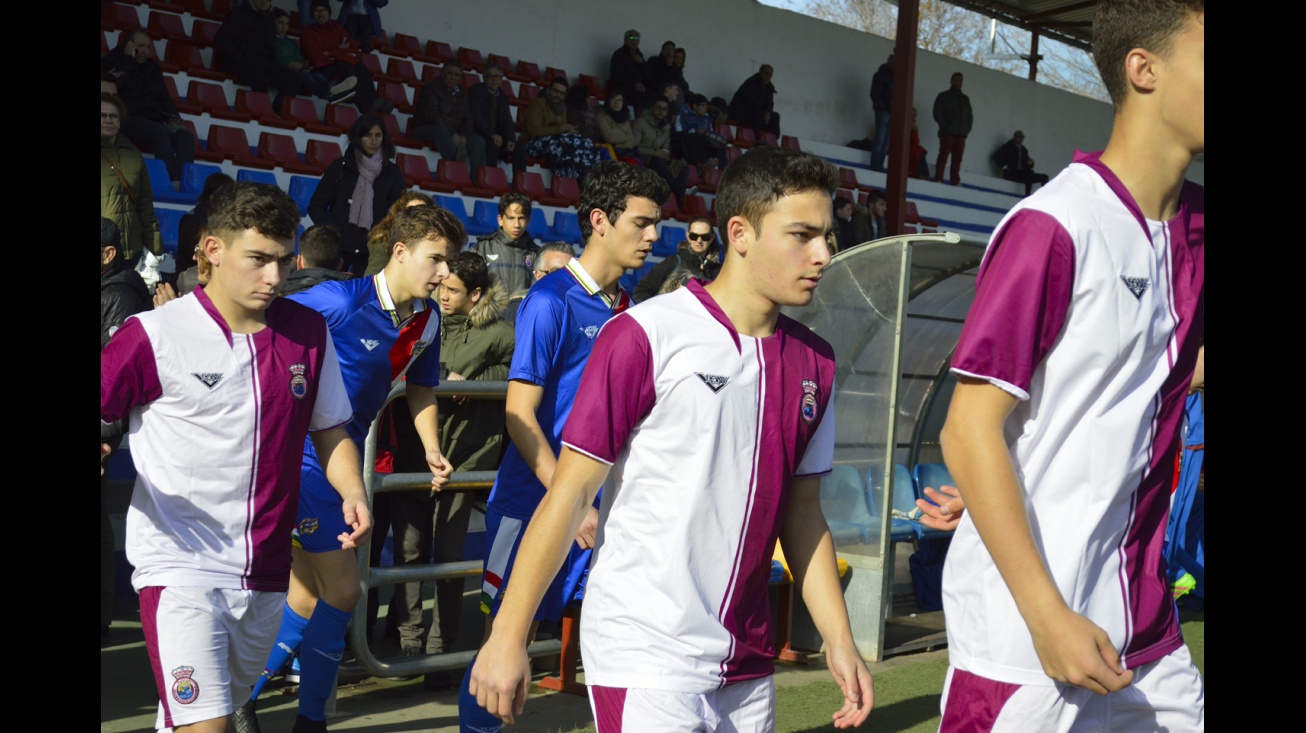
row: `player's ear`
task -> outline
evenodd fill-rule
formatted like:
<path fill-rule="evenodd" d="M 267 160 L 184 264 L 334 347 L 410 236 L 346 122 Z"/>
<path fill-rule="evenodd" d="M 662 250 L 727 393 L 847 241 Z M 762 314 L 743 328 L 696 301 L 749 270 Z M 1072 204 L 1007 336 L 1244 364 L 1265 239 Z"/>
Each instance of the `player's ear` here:
<path fill-rule="evenodd" d="M 724 231 L 726 239 L 725 249 L 731 250 L 740 255 L 745 255 L 755 235 L 751 225 L 745 217 L 735 216 L 730 218 L 726 224 Z"/>
<path fill-rule="evenodd" d="M 1142 48 L 1134 48 L 1127 54 L 1125 62 L 1127 79 L 1134 88 L 1141 93 L 1148 93 L 1155 90 L 1157 81 L 1157 64 L 1160 59 L 1154 54 Z"/>
<path fill-rule="evenodd" d="M 594 233 L 600 236 L 604 236 L 609 222 L 605 214 L 601 209 L 595 208 L 589 212 L 589 219 Z"/>
<path fill-rule="evenodd" d="M 407 257 L 408 248 L 406 244 L 402 242 L 396 242 L 393 247 L 391 258 L 402 264 L 406 261 Z"/>
<path fill-rule="evenodd" d="M 220 266 L 221 254 L 225 248 L 225 244 L 221 239 L 214 235 L 208 233 L 201 242 L 199 248 L 200 252 L 209 260 L 210 265 L 215 266 Z"/>

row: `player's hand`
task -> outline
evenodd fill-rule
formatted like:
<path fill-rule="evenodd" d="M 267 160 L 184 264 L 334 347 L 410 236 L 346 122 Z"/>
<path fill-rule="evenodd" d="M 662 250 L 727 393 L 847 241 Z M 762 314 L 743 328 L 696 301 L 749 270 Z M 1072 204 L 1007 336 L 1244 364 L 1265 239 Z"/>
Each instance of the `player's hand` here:
<path fill-rule="evenodd" d="M 453 471 L 453 467 L 437 447 L 426 451 L 425 457 L 429 468 L 433 474 L 432 485 L 432 494 L 441 491 L 448 482 Z"/>
<path fill-rule="evenodd" d="M 575 542 L 583 549 L 589 549 L 594 548 L 599 517 L 598 511 L 591 506 L 587 508 L 585 516 L 575 537 Z"/>
<path fill-rule="evenodd" d="M 938 491 L 931 487 L 924 487 L 923 492 L 928 499 L 916 499 L 916 506 L 923 512 L 919 518 L 920 523 L 935 529 L 949 531 L 955 529 L 964 513 L 965 503 L 956 487 L 943 484 Z"/>
<path fill-rule="evenodd" d="M 153 296 L 153 307 L 157 308 L 178 297 L 176 290 L 169 283 L 161 281 L 156 286 Z"/>
<path fill-rule="evenodd" d="M 470 677 L 469 692 L 476 700 L 478 705 L 508 724 L 514 724 L 514 716 L 522 713 L 526 700 L 531 674 L 530 665 L 524 643 L 503 640 L 500 636 L 493 634 L 478 654 Z"/>
<path fill-rule="evenodd" d="M 840 729 L 860 726 L 866 720 L 874 705 L 873 679 L 865 663 L 852 643 L 832 647 L 827 653 L 827 664 L 832 675 L 844 693 L 844 705 L 832 717 L 834 727 Z"/>
<path fill-rule="evenodd" d="M 1029 624 L 1036 652 L 1046 674 L 1056 681 L 1077 686 L 1101 695 L 1120 690 L 1133 682 L 1133 671 L 1122 669 L 1119 654 L 1105 631 L 1087 618 L 1063 606 L 1053 611 L 1039 613 L 1036 621 Z"/>
<path fill-rule="evenodd" d="M 337 538 L 342 544 L 342 549 L 353 549 L 366 540 L 371 531 L 372 523 L 372 518 L 365 494 L 359 492 L 343 499 L 343 517 L 346 524 L 353 528 L 352 532 L 341 533 Z"/>
<path fill-rule="evenodd" d="M 106 443 L 101 443 L 101 475 L 103 476 L 105 471 L 104 466 L 104 461 L 109 455 L 111 451 L 110 446 Z"/>

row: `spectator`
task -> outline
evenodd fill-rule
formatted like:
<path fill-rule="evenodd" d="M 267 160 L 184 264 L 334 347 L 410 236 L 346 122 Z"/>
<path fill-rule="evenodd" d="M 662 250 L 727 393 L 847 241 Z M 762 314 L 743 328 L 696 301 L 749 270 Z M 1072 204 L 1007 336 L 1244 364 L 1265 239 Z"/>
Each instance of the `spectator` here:
<path fill-rule="evenodd" d="M 1007 180 L 1023 183 L 1025 187 L 1025 196 L 1031 195 L 1033 184 L 1046 184 L 1049 179 L 1048 175 L 1035 172 L 1033 159 L 1028 156 L 1028 151 L 1023 144 L 1024 136 L 1022 131 L 1016 130 L 1011 139 L 998 148 L 993 155 L 993 160 L 1001 170 L 1002 177 Z"/>
<path fill-rule="evenodd" d="M 668 80 L 668 75 L 672 72 L 674 55 L 676 48 L 674 41 L 667 40 L 662 44 L 660 54 L 652 59 L 646 62 L 646 68 L 648 72 L 648 77 L 653 89 L 660 89 L 663 83 Z"/>
<path fill-rule="evenodd" d="M 315 224 L 333 224 L 341 233 L 341 252 L 349 272 L 359 276 L 364 272 L 368 260 L 367 243 L 368 232 L 373 224 L 385 218 L 388 209 L 400 196 L 405 188 L 402 173 L 393 162 L 394 146 L 380 119 L 372 114 L 364 114 L 355 121 L 348 134 L 349 144 L 343 156 L 329 165 L 310 200 L 308 214 Z"/>
<path fill-rule="evenodd" d="M 549 164 L 553 174 L 576 179 L 578 183 L 599 159 L 598 152 L 591 140 L 579 134 L 577 128 L 567 123 L 564 101 L 568 86 L 565 77 L 557 77 L 550 84 L 545 94 L 538 95 L 527 108 L 524 115 L 523 147 L 519 148 L 519 156 L 545 159 Z"/>
<path fill-rule="evenodd" d="M 760 67 L 759 72 L 745 80 L 736 91 L 729 104 L 728 111 L 730 117 L 752 127 L 760 140 L 764 132 L 770 132 L 779 137 L 779 114 L 773 111 L 776 89 L 772 83 L 773 69 L 770 65 L 765 64 Z"/>
<path fill-rule="evenodd" d="M 599 109 L 596 118 L 602 141 L 613 148 L 614 158 L 635 164 L 643 165 L 639 152 L 628 109 L 625 103 L 624 92 L 614 91 Z"/>
<path fill-rule="evenodd" d="M 444 159 L 467 163 L 473 179 L 486 160 L 486 143 L 481 136 L 473 134 L 473 120 L 468 101 L 468 95 L 461 86 L 463 68 L 456 61 L 449 61 L 444 65 L 439 78 L 427 82 L 418 93 L 414 103 L 415 110 L 409 134 L 432 145 Z"/>
<path fill-rule="evenodd" d="M 691 89 L 684 75 L 684 69 L 686 58 L 686 50 L 682 47 L 678 47 L 674 53 L 672 66 L 666 71 L 665 81 L 676 81 L 687 99 L 691 93 Z"/>
<path fill-rule="evenodd" d="M 390 245 L 389 230 L 396 215 L 405 208 L 418 205 L 435 206 L 435 202 L 428 194 L 412 189 L 406 189 L 391 206 L 385 218 L 374 226 L 368 235 L 368 261 L 364 275 L 370 276 L 380 272 L 388 261 L 390 256 Z"/>
<path fill-rule="evenodd" d="M 166 86 L 162 69 L 153 57 L 153 45 L 148 34 L 142 28 L 122 33 L 119 45 L 102 59 L 102 70 L 116 77 L 120 98 L 126 107 L 127 116 L 121 129 L 135 146 L 148 150 L 165 163 L 174 189 L 180 190 L 183 165 L 194 161 L 195 139 L 182 120 Z"/>
<path fill-rule="evenodd" d="M 346 76 L 334 84 L 323 74 L 313 71 L 311 66 L 301 53 L 299 43 L 289 37 L 290 17 L 287 12 L 279 8 L 273 8 L 276 36 L 276 60 L 279 65 L 302 75 L 303 87 L 312 94 L 331 103 L 340 103 L 352 99 L 356 94 L 357 77 L 353 75 Z"/>
<path fill-rule="evenodd" d="M 379 112 L 383 114 L 393 111 L 394 103 L 377 95 L 375 83 L 370 71 L 361 59 L 361 52 L 356 42 L 338 21 L 330 20 L 329 0 L 313 0 L 312 9 L 314 24 L 301 28 L 300 46 L 303 54 L 314 71 L 335 82 L 342 82 L 349 77 L 356 78 L 354 105 L 363 113 Z"/>
<path fill-rule="evenodd" d="M 913 106 L 912 113 L 912 122 L 910 134 L 909 161 L 908 173 L 910 177 L 926 180 L 930 179 L 929 165 L 926 158 L 928 151 L 921 144 L 918 123 L 918 111 Z"/>
<path fill-rule="evenodd" d="M 102 71 L 101 88 L 102 93 L 106 93 L 114 96 L 118 96 L 118 90 L 117 77 L 106 71 Z"/>
<path fill-rule="evenodd" d="M 485 164 L 497 167 L 501 158 L 513 161 L 516 144 L 516 125 L 511 113 L 511 101 L 502 88 L 504 72 L 497 64 L 487 64 L 484 70 L 483 81 L 473 86 L 467 94 L 474 132 L 484 140 Z"/>
<path fill-rule="evenodd" d="M 122 255 L 133 268 L 146 250 L 157 257 L 162 254 L 162 244 L 159 224 L 154 211 L 152 189 L 142 154 L 120 131 L 126 112 L 121 99 L 101 92 L 101 151 L 102 155 L 101 178 L 101 216 L 112 221 L 121 233 Z"/>
<path fill-rule="evenodd" d="M 669 103 L 665 96 L 659 95 L 653 99 L 652 103 L 632 125 L 640 155 L 646 166 L 658 174 L 669 186 L 679 206 L 683 207 L 689 170 L 682 160 L 672 161 L 670 153 L 670 138 Z"/>
<path fill-rule="evenodd" d="M 273 0 L 249 0 L 232 8 L 220 28 L 215 39 L 216 65 L 220 70 L 235 75 L 238 83 L 248 86 L 255 91 L 266 92 L 271 88 L 277 89 L 272 100 L 273 109 L 280 115 L 284 98 L 298 95 L 304 83 L 302 75 L 278 64 L 276 58 L 276 40 L 275 19 L 271 12 Z"/>
<path fill-rule="evenodd" d="M 874 140 L 871 152 L 871 169 L 879 171 L 885 171 L 884 162 L 889 144 L 893 90 L 893 72 L 894 56 L 892 52 L 885 63 L 881 65 L 873 76 L 870 92 L 874 113 Z"/>
<path fill-rule="evenodd" d="M 284 296 L 305 290 L 322 282 L 333 280 L 346 280 L 350 278 L 349 274 L 339 269 L 343 262 L 340 253 L 341 238 L 338 229 L 327 224 L 315 224 L 304 231 L 299 240 L 296 267 L 285 279 L 279 293 Z"/>
<path fill-rule="evenodd" d="M 726 143 L 723 137 L 715 132 L 713 120 L 708 111 L 708 100 L 703 95 L 695 94 L 689 96 L 685 105 L 680 108 L 673 123 L 673 134 L 680 133 L 685 160 L 691 164 L 699 166 L 700 177 L 713 168 L 724 168 L 727 162 Z"/>
<path fill-rule="evenodd" d="M 867 215 L 858 210 L 854 203 L 846 197 L 840 196 L 835 198 L 833 203 L 835 218 L 837 247 L 840 252 L 846 249 L 873 239 L 872 228 Z"/>
<path fill-rule="evenodd" d="M 871 226 L 871 241 L 889 236 L 887 228 L 887 197 L 879 191 L 870 191 L 867 195 L 867 218 Z"/>
<path fill-rule="evenodd" d="M 498 206 L 498 230 L 490 235 L 479 237 L 471 249 L 485 259 L 490 272 L 502 282 L 506 293 L 529 287 L 532 267 L 539 248 L 532 237 L 526 230 L 531 216 L 532 202 L 523 194 L 511 193 L 501 197 Z"/>
<path fill-rule="evenodd" d="M 508 306 L 503 316 L 508 323 L 515 325 L 517 312 L 521 302 L 529 291 L 529 287 L 545 276 L 565 267 L 575 255 L 572 245 L 566 242 L 549 242 L 541 247 L 534 262 L 531 285 L 513 292 L 509 295 Z"/>
<path fill-rule="evenodd" d="M 386 6 L 390 0 L 342 0 L 338 21 L 343 24 L 348 33 L 359 45 L 364 53 L 373 51 L 373 38 L 384 34 L 380 20 L 378 8 Z"/>
<path fill-rule="evenodd" d="M 662 293 L 667 280 L 674 274 L 684 272 L 686 276 L 708 281 L 714 280 L 720 269 L 720 249 L 715 239 L 711 220 L 706 217 L 698 217 L 690 221 L 686 240 L 681 242 L 676 255 L 665 258 L 648 272 L 637 285 L 633 294 L 634 300 L 638 303 Z"/>
<path fill-rule="evenodd" d="M 651 87 L 651 80 L 644 56 L 640 50 L 640 33 L 636 30 L 632 29 L 625 32 L 623 45 L 613 52 L 610 59 L 609 76 L 610 91 L 622 90 L 634 106 L 641 106 L 648 91 Z"/>
<path fill-rule="evenodd" d="M 580 84 L 575 84 L 568 88 L 564 101 L 568 123 L 577 129 L 579 133 L 594 142 L 602 142 L 602 136 L 595 120 L 595 113 L 590 108 L 590 96 L 588 88 Z"/>
<path fill-rule="evenodd" d="M 177 251 L 175 257 L 175 270 L 179 275 L 196 265 L 195 254 L 207 226 L 208 207 L 214 193 L 223 186 L 235 181 L 229 175 L 216 171 L 206 178 L 200 195 L 194 207 L 180 218 L 178 229 L 179 233 Z"/>
<path fill-rule="evenodd" d="M 943 171 L 949 157 L 952 159 L 949 182 L 955 186 L 960 184 L 960 169 L 965 147 L 965 141 L 973 125 L 973 115 L 969 97 L 962 92 L 963 75 L 958 71 L 951 76 L 950 88 L 937 95 L 933 110 L 933 116 L 939 127 L 940 148 L 936 162 L 934 180 L 938 182 L 943 182 Z"/>

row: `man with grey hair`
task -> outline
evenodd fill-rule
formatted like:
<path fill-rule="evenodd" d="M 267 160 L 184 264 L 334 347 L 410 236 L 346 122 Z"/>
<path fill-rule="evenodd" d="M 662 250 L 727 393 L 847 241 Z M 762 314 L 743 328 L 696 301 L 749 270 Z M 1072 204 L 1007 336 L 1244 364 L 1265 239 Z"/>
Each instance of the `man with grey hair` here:
<path fill-rule="evenodd" d="M 565 268 L 568 262 L 575 257 L 574 249 L 571 244 L 561 241 L 547 243 L 542 246 L 535 257 L 532 273 L 533 277 L 532 284 L 547 275 L 557 270 Z M 529 287 L 518 290 L 509 296 L 508 306 L 503 315 L 504 320 L 515 325 L 517 310 L 521 302 L 529 291 Z"/>

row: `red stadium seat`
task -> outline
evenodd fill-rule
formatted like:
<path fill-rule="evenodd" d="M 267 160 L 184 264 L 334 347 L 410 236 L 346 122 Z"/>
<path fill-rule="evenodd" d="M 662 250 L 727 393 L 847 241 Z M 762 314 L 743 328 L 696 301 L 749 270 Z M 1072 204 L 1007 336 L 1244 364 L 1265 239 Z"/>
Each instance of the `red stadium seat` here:
<path fill-rule="evenodd" d="M 607 91 L 604 86 L 596 76 L 580 74 L 578 78 L 578 83 L 586 88 L 592 96 L 601 101 L 607 99 Z"/>
<path fill-rule="evenodd" d="M 906 203 L 904 219 L 904 223 L 916 226 L 918 230 L 923 233 L 930 232 L 937 232 L 940 224 L 937 220 L 927 219 L 922 218 L 919 213 L 915 203 L 909 200 Z"/>
<path fill-rule="evenodd" d="M 517 94 L 512 100 L 512 104 L 521 107 L 528 106 L 541 91 L 542 88 L 532 83 L 527 83 L 523 82 L 520 86 Z"/>
<path fill-rule="evenodd" d="M 710 216 L 710 212 L 703 197 L 696 195 L 686 195 L 684 198 L 684 204 L 683 213 L 689 219 L 700 216 Z"/>
<path fill-rule="evenodd" d="M 798 139 L 796 137 L 789 135 L 783 135 L 781 138 L 781 146 L 787 149 L 798 151 L 802 150 L 801 149 Z"/>
<path fill-rule="evenodd" d="M 351 105 L 336 104 L 327 106 L 325 114 L 325 124 L 339 134 L 347 133 L 359 116 L 357 109 Z"/>
<path fill-rule="evenodd" d="M 181 16 L 162 12 L 150 12 L 146 28 L 152 38 L 160 38 L 185 41 L 190 40 L 184 29 Z"/>
<path fill-rule="evenodd" d="M 570 77 L 565 70 L 553 67 L 547 67 L 544 73 L 544 81 L 543 85 L 550 85 L 554 79 L 558 77 L 562 77 L 568 80 L 566 85 L 570 86 Z"/>
<path fill-rule="evenodd" d="M 421 155 L 398 153 L 395 162 L 404 176 L 405 182 L 410 186 L 417 186 L 425 190 L 443 193 L 453 193 L 455 189 L 452 185 L 434 180 L 425 157 Z"/>
<path fill-rule="evenodd" d="M 310 99 L 299 97 L 287 98 L 283 103 L 285 119 L 310 132 L 315 132 L 325 134 L 337 134 L 335 129 L 322 124 L 322 121 L 318 118 L 316 106 Z"/>
<path fill-rule="evenodd" d="M 494 193 L 490 189 L 474 186 L 469 176 L 467 165 L 461 162 L 441 159 L 437 164 L 436 181 L 453 186 L 457 190 L 467 196 L 489 199 L 494 198 Z"/>
<path fill-rule="evenodd" d="M 493 64 L 498 66 L 504 73 L 507 78 L 512 78 L 513 67 L 509 58 L 503 55 L 497 54 L 488 54 L 486 58 L 486 65 Z"/>
<path fill-rule="evenodd" d="M 248 122 L 252 120 L 252 115 L 244 112 L 239 112 L 231 109 L 224 89 L 220 84 L 196 80 L 191 80 L 188 87 L 187 101 L 194 104 L 198 104 L 207 114 L 216 119 L 240 122 Z"/>
<path fill-rule="evenodd" d="M 136 7 L 117 3 L 108 3 L 101 21 L 102 29 L 110 30 L 115 29 L 124 30 L 141 28 L 140 16 Z"/>
<path fill-rule="evenodd" d="M 505 172 L 497 166 L 486 166 L 479 167 L 475 180 L 475 185 L 480 188 L 489 189 L 496 198 L 512 191 Z"/>
<path fill-rule="evenodd" d="M 507 75 L 510 79 L 520 82 L 528 82 L 534 85 L 541 85 L 545 82 L 543 75 L 539 68 L 538 64 L 518 59 L 515 72 L 510 71 Z"/>
<path fill-rule="evenodd" d="M 191 77 L 213 81 L 221 81 L 229 78 L 233 78 L 222 72 L 209 69 L 204 63 L 199 48 L 188 43 L 177 41 L 168 41 L 160 66 L 165 70 L 173 72 L 184 71 Z"/>
<path fill-rule="evenodd" d="M 340 145 L 334 142 L 311 139 L 306 144 L 304 159 L 304 164 L 312 168 L 319 175 L 333 162 L 343 156 Z"/>
<path fill-rule="evenodd" d="M 566 201 L 565 205 L 573 207 L 577 206 L 579 202 L 580 191 L 578 183 L 576 179 L 554 175 L 551 180 L 550 189 L 553 196 Z"/>
<path fill-rule="evenodd" d="M 202 114 L 202 110 L 198 105 L 183 101 L 176 86 L 175 79 L 172 75 L 164 74 L 164 83 L 167 90 L 179 113 L 183 114 L 198 115 Z"/>
<path fill-rule="evenodd" d="M 379 82 L 377 90 L 382 99 L 390 100 L 398 110 L 405 113 L 413 113 L 413 105 L 408 99 L 407 88 L 403 83 L 395 82 Z"/>
<path fill-rule="evenodd" d="M 457 56 L 458 61 L 461 63 L 465 71 L 474 71 L 479 72 L 483 69 L 484 61 L 482 54 L 479 50 L 464 47 L 460 47 Z"/>
<path fill-rule="evenodd" d="M 299 127 L 299 122 L 292 118 L 283 118 L 277 115 L 272 106 L 270 96 L 265 92 L 257 92 L 241 88 L 236 91 L 235 111 L 248 114 L 264 126 L 282 129 L 294 129 Z M 288 103 L 283 101 L 283 106 L 289 107 Z M 313 104 L 307 100 L 302 100 L 309 103 L 311 109 Z"/>
<path fill-rule="evenodd" d="M 405 59 L 400 59 L 392 58 L 388 60 L 386 68 L 388 76 L 395 77 L 402 82 L 411 86 L 420 86 L 420 81 L 412 61 Z"/>
<path fill-rule="evenodd" d="M 294 139 L 288 134 L 264 132 L 260 135 L 258 148 L 259 158 L 272 161 L 288 173 L 295 174 L 314 174 L 318 171 L 315 166 L 308 165 L 301 161 Z"/>
<path fill-rule="evenodd" d="M 428 41 L 425 47 L 426 55 L 434 59 L 434 63 L 443 64 L 455 57 L 449 44 L 435 41 Z"/>
<path fill-rule="evenodd" d="M 189 41 L 198 47 L 214 47 L 217 31 L 221 28 L 221 23 L 196 18 L 193 23 Z"/>
<path fill-rule="evenodd" d="M 732 162 L 744 154 L 745 154 L 746 150 L 732 145 L 727 148 L 727 163 Z"/>
<path fill-rule="evenodd" d="M 778 146 L 779 144 L 775 133 L 768 132 L 764 132 L 760 141 L 759 139 L 759 144 L 771 146 Z"/>
<path fill-rule="evenodd" d="M 736 128 L 736 134 L 734 140 L 734 144 L 743 148 L 750 148 L 756 145 L 757 141 L 755 131 L 751 128 L 745 125 L 741 125 Z"/>
<path fill-rule="evenodd" d="M 415 36 L 396 32 L 393 34 L 391 46 L 395 49 L 403 52 L 402 55 L 409 57 L 425 56 L 420 40 Z"/>
<path fill-rule="evenodd" d="M 567 199 L 551 195 L 546 191 L 541 174 L 537 172 L 525 171 L 518 171 L 514 177 L 514 188 L 516 192 L 525 195 L 533 201 L 543 205 L 559 207 L 563 207 L 569 204 Z M 498 169 L 501 175 L 503 169 Z"/>
<path fill-rule="evenodd" d="M 257 158 L 253 153 L 244 129 L 214 124 L 209 127 L 207 151 L 210 154 L 220 154 L 222 159 L 230 160 L 239 166 L 268 170 L 276 167 L 274 162 Z"/>
<path fill-rule="evenodd" d="M 701 178 L 698 185 L 700 190 L 705 192 L 712 193 L 716 192 L 722 173 L 719 168 L 713 168 L 705 172 Z"/>
<path fill-rule="evenodd" d="M 178 4 L 191 14 L 194 18 L 220 21 L 224 19 L 226 11 L 212 11 L 207 8 L 204 0 L 176 0 Z M 216 6 L 221 3 L 215 3 L 215 10 L 217 10 Z M 194 35 L 194 29 L 192 29 L 192 35 Z"/>
<path fill-rule="evenodd" d="M 668 196 L 662 206 L 662 220 L 665 221 L 673 219 L 682 220 L 683 213 L 680 209 L 674 196 Z"/>
<path fill-rule="evenodd" d="M 469 91 L 474 86 L 482 82 L 480 74 L 465 72 L 460 79 L 460 85 L 464 91 Z"/>
<path fill-rule="evenodd" d="M 874 190 L 874 187 L 867 184 L 863 184 L 859 182 L 853 169 L 841 166 L 840 169 L 840 187 L 849 188 L 864 191 Z"/>

